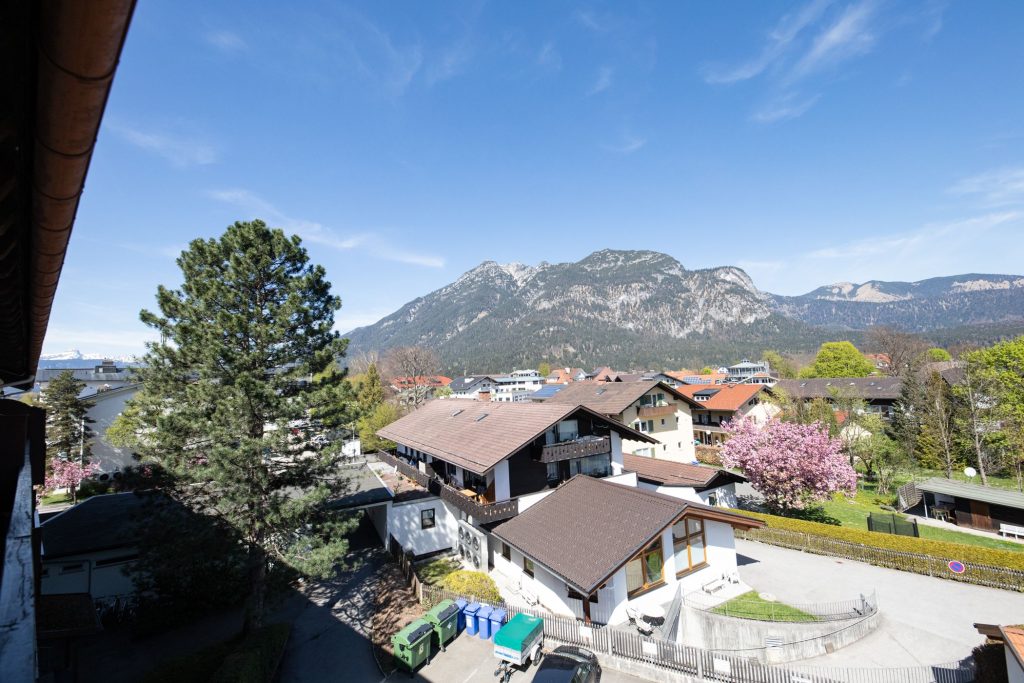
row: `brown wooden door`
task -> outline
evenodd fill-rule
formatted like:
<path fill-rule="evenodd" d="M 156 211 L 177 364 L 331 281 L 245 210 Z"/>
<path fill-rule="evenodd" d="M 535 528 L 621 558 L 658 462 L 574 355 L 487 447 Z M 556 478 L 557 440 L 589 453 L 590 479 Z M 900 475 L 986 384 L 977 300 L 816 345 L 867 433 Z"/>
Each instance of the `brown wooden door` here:
<path fill-rule="evenodd" d="M 971 517 L 973 518 L 971 526 L 978 529 L 991 530 L 992 528 L 989 505 L 985 502 L 970 500 Z"/>

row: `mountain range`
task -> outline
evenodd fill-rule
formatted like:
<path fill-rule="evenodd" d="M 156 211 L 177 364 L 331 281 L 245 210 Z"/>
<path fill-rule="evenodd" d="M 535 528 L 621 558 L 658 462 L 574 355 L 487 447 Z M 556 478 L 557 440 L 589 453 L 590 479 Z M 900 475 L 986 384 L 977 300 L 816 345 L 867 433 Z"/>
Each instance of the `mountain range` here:
<path fill-rule="evenodd" d="M 658 252 L 601 250 L 575 263 L 501 264 L 487 260 L 448 285 L 410 302 L 377 323 L 348 332 L 351 352 L 382 351 L 395 346 L 420 345 L 436 350 L 449 371 L 466 373 L 534 366 L 543 359 L 554 365 L 614 365 L 618 367 L 679 367 L 728 362 L 772 348 L 786 352 L 807 352 L 829 338 L 859 338 L 860 330 L 883 323 L 936 338 L 959 340 L 976 332 L 982 341 L 1024 328 L 1024 276 L 971 274 L 909 282 L 836 283 L 799 296 L 782 296 L 760 291 L 743 269 L 729 266 L 688 271 L 675 258 Z"/>

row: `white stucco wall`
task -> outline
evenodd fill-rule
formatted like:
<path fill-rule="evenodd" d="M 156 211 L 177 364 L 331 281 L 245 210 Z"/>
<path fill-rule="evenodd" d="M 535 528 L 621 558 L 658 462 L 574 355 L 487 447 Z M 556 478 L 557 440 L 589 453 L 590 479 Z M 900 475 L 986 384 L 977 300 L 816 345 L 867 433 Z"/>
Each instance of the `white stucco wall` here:
<path fill-rule="evenodd" d="M 705 584 L 735 572 L 737 568 L 733 530 L 728 524 L 705 520 L 706 567 L 677 578 L 673 548 L 672 528 L 665 530 L 661 537 L 664 554 L 664 584 L 631 600 L 627 598 L 626 568 L 620 568 L 598 594 L 598 603 L 591 603 L 591 617 L 595 622 L 615 624 L 627 621 L 627 605 L 641 611 L 653 605 L 663 606 L 672 601 L 678 588 L 684 594 L 699 590 Z M 531 578 L 522 573 L 522 554 L 511 547 L 511 562 L 501 557 L 501 540 L 491 536 L 489 545 L 497 583 L 504 591 L 506 586 L 521 584 L 523 589 L 532 593 L 544 607 L 555 613 L 583 618 L 582 602 L 568 598 L 568 590 L 563 580 L 539 564 L 535 566 L 535 576 Z"/>
<path fill-rule="evenodd" d="M 734 483 L 730 483 L 713 489 L 707 490 L 697 493 L 703 503 L 708 504 L 712 504 L 710 500 L 713 493 L 717 495 L 717 506 L 733 508 L 739 507 Z"/>
<path fill-rule="evenodd" d="M 493 479 L 495 486 L 495 502 L 507 501 L 510 497 L 509 463 L 508 460 L 502 460 L 494 467 L 493 474 Z"/>
<path fill-rule="evenodd" d="M 130 594 L 134 592 L 134 586 L 130 578 L 122 570 L 131 566 L 129 562 L 120 562 L 113 564 L 104 564 L 104 560 L 111 560 L 134 555 L 136 551 L 132 548 L 120 548 L 109 550 L 48 560 L 44 559 L 42 563 L 41 594 L 90 593 L 94 599 Z M 73 571 L 67 571 L 80 564 L 80 569 Z"/>
<path fill-rule="evenodd" d="M 618 419 L 627 425 L 633 426 L 636 421 L 641 419 L 654 421 L 654 430 L 648 434 L 658 440 L 660 445 L 656 445 L 626 440 L 622 443 L 625 452 L 634 453 L 643 449 L 654 448 L 653 457 L 687 463 L 695 461 L 695 452 L 692 416 L 689 404 L 668 394 L 664 389 L 654 388 L 645 395 L 665 394 L 667 404 L 675 406 L 676 410 L 674 414 L 649 418 L 639 418 L 639 401 L 619 414 Z"/>
<path fill-rule="evenodd" d="M 1024 683 L 1024 670 L 1020 663 L 1010 650 L 1008 646 L 1004 645 L 1008 678 L 1008 683 Z"/>
<path fill-rule="evenodd" d="M 737 507 L 735 484 L 731 483 L 713 489 L 697 492 L 694 487 L 674 486 L 660 486 L 642 481 L 638 481 L 637 487 L 650 490 L 674 497 L 704 504 L 711 504 L 710 499 L 713 493 L 717 495 L 719 507 Z"/>
<path fill-rule="evenodd" d="M 103 392 L 91 398 L 87 416 L 94 421 L 90 426 L 95 435 L 90 441 L 92 452 L 91 461 L 99 466 L 101 472 L 110 473 L 124 470 L 125 467 L 138 465 L 133 459 L 130 449 L 117 447 L 110 443 L 106 438 L 106 431 L 125 408 L 126 402 L 135 395 L 140 387 L 136 386 L 115 391 Z"/>
<path fill-rule="evenodd" d="M 401 503 L 391 503 L 388 519 L 388 533 L 394 536 L 403 549 L 417 557 L 457 546 L 457 517 L 440 498 L 434 497 L 427 499 Z M 421 529 L 421 511 L 432 507 L 435 512 L 435 527 L 428 529 Z"/>

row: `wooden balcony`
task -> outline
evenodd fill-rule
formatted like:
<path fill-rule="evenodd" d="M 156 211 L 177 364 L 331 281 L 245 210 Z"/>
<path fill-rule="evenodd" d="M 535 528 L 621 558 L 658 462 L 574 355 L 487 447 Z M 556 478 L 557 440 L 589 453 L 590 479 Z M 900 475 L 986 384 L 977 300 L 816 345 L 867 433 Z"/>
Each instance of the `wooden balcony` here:
<path fill-rule="evenodd" d="M 543 446 L 541 453 L 541 462 L 547 463 L 607 453 L 611 453 L 611 443 L 609 437 L 586 436 L 570 441 Z"/>
<path fill-rule="evenodd" d="M 460 490 L 422 472 L 417 468 L 392 454 L 384 452 L 375 452 L 374 456 L 397 469 L 401 473 L 443 500 L 469 515 L 478 523 L 488 523 L 508 519 L 518 514 L 518 498 L 492 503 L 467 496 Z"/>
<path fill-rule="evenodd" d="M 654 418 L 674 415 L 676 411 L 676 406 L 668 404 L 670 405 L 656 406 L 643 406 L 639 407 L 638 412 L 639 418 Z"/>

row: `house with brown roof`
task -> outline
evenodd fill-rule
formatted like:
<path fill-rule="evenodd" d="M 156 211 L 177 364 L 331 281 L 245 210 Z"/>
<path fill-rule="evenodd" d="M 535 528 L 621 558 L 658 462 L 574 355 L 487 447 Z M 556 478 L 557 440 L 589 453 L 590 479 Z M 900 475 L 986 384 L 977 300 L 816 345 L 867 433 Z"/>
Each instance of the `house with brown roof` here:
<path fill-rule="evenodd" d="M 624 452 L 684 462 L 693 462 L 695 458 L 693 425 L 691 411 L 700 406 L 678 389 L 655 379 L 625 382 L 601 382 L 589 381 L 572 383 L 544 401 L 550 404 L 573 404 L 586 406 L 592 410 L 607 416 L 655 439 L 656 445 L 645 441 L 626 440 L 623 444 Z"/>
<path fill-rule="evenodd" d="M 724 469 L 701 464 L 691 464 L 626 454 L 623 461 L 625 469 L 636 474 L 638 487 L 671 496 L 718 507 L 737 507 L 735 484 L 747 481 L 744 476 Z"/>
<path fill-rule="evenodd" d="M 833 404 L 838 398 L 851 398 L 863 401 L 868 411 L 879 415 L 886 419 L 891 419 L 902 390 L 902 379 L 898 377 L 873 376 L 869 377 L 817 378 L 785 379 L 778 382 L 775 388 L 794 400 L 809 402 L 816 400 L 823 400 Z"/>
<path fill-rule="evenodd" d="M 452 549 L 475 539 L 473 566 L 483 563 L 479 550 L 489 526 L 517 515 L 555 489 L 561 483 L 579 474 L 600 478 L 615 477 L 635 485 L 636 477 L 623 468 L 623 441 L 656 444 L 656 440 L 584 405 L 555 403 L 458 401 L 437 399 L 378 431 L 378 435 L 397 444 L 396 453 L 376 456 L 414 479 L 427 495 L 397 497 L 387 504 L 386 528 L 380 533 L 417 557 Z"/>
<path fill-rule="evenodd" d="M 565 367 L 567 368 L 555 368 L 545 379 L 546 384 L 566 384 L 576 381 L 581 381 L 586 379 L 587 373 L 581 368 Z"/>
<path fill-rule="evenodd" d="M 610 624 L 626 622 L 630 608 L 648 614 L 652 607 L 668 604 L 677 595 L 699 590 L 703 586 L 735 577 L 737 565 L 733 529 L 764 526 L 756 519 L 688 500 L 602 479 L 577 476 L 519 515 L 493 529 L 494 574 L 505 589 L 529 594 L 548 611 L 592 622 Z"/>
<path fill-rule="evenodd" d="M 764 400 L 769 389 L 765 384 L 751 383 L 707 385 L 686 385 L 679 387 L 678 391 L 694 401 L 698 405 L 693 411 L 693 430 L 695 438 L 701 445 L 716 446 L 720 445 L 728 438 L 722 424 L 734 419 L 751 419 L 757 424 L 764 424 L 778 413 L 778 408 L 768 401 Z"/>

